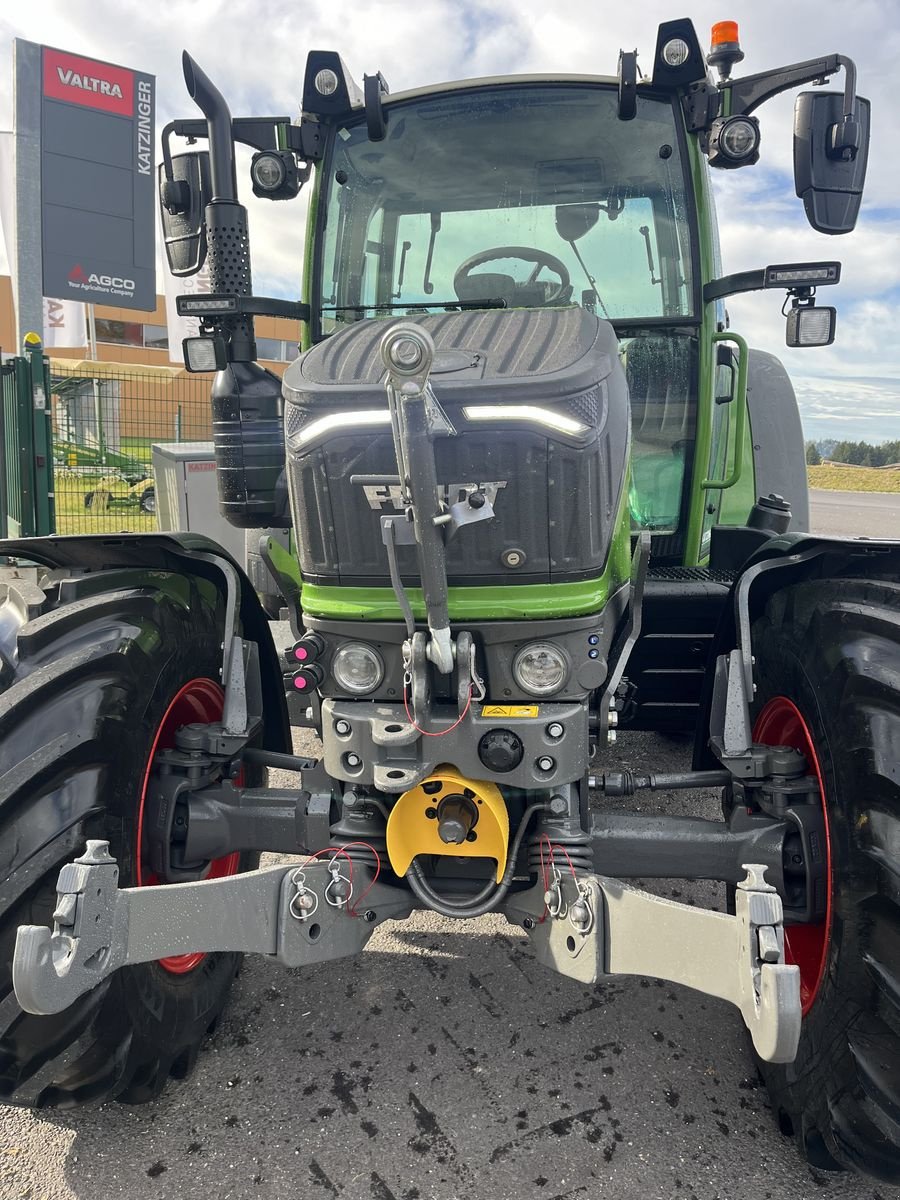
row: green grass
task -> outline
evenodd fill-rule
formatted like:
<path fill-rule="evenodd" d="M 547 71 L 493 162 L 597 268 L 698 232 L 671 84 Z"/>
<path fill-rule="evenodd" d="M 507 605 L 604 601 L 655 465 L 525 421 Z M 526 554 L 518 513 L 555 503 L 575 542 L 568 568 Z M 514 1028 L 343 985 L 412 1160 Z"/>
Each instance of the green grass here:
<path fill-rule="evenodd" d="M 880 469 L 861 467 L 808 466 L 808 485 L 813 488 L 841 491 L 900 493 L 900 469 Z"/>
<path fill-rule="evenodd" d="M 121 453 L 130 455 L 144 463 L 151 464 L 152 456 L 151 448 L 154 441 L 164 440 L 159 438 L 123 437 L 120 440 Z"/>
<path fill-rule="evenodd" d="M 139 506 L 99 505 L 85 506 L 85 495 L 96 487 L 96 478 L 58 469 L 55 479 L 56 532 L 60 534 L 110 533 L 125 532 L 157 532 L 156 516 L 142 512 Z"/>

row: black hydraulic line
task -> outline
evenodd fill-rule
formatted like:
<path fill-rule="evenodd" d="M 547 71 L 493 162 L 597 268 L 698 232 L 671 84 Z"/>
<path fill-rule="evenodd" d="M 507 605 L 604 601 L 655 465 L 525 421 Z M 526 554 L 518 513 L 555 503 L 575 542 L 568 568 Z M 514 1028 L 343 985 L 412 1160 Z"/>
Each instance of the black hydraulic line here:
<path fill-rule="evenodd" d="M 726 770 L 692 771 L 686 772 L 638 774 L 627 770 L 622 772 L 609 772 L 599 776 L 591 776 L 589 780 L 590 786 L 608 796 L 631 796 L 642 790 L 657 791 L 716 788 L 728 785 L 732 779 L 731 773 Z"/>
<path fill-rule="evenodd" d="M 403 585 L 397 560 L 395 536 L 395 525 L 393 520 L 389 518 L 384 518 L 382 526 L 391 582 L 394 593 L 403 614 L 408 638 L 412 639 L 415 632 L 415 619 L 407 593 Z"/>
<path fill-rule="evenodd" d="M 246 748 L 241 755 L 244 761 L 260 765 L 299 773 L 313 769 L 316 765 L 316 760 L 279 752 L 269 751 L 257 748 Z"/>
<path fill-rule="evenodd" d="M 500 883 L 495 886 L 492 880 L 489 887 L 463 901 L 454 900 L 436 893 L 425 880 L 414 858 L 405 876 L 414 895 L 427 907 L 447 917 L 471 919 L 495 910 L 507 893 L 513 881 L 518 857 L 527 827 L 533 815 L 547 807 L 546 802 L 539 802 L 530 805 L 526 808 L 510 850 L 505 871 Z"/>

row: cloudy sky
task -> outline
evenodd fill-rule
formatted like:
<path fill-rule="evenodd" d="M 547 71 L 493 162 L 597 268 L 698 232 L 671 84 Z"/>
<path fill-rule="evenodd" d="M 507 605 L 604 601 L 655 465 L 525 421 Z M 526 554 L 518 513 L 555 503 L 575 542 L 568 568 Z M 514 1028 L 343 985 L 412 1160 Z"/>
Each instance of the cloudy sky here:
<path fill-rule="evenodd" d="M 856 232 L 830 239 L 811 231 L 793 190 L 791 162 L 792 93 L 777 98 L 758 110 L 763 134 L 761 163 L 744 171 L 715 173 L 726 272 L 779 262 L 840 258 L 844 265 L 843 282 L 825 298 L 839 310 L 837 342 L 829 349 L 792 351 L 785 348 L 780 294 L 760 292 L 728 301 L 733 326 L 757 346 L 781 355 L 794 379 L 809 437 L 900 438 L 900 221 L 900 118 L 891 81 L 900 67 L 900 0 L 857 0 L 851 11 L 832 0 L 736 0 L 728 5 L 701 0 L 673 7 L 661 0 L 634 0 L 628 5 L 542 0 L 325 0 L 206 0 L 202 3 L 165 0 L 34 0 L 28 5 L 3 5 L 0 14 L 0 51 L 11 65 L 12 39 L 17 36 L 148 71 L 158 76 L 158 126 L 175 116 L 195 116 L 181 78 L 180 51 L 187 47 L 225 94 L 235 115 L 296 114 L 307 49 L 337 49 L 357 79 L 380 68 L 394 91 L 447 79 L 527 72 L 615 73 L 618 49 L 638 47 L 646 71 L 651 67 L 657 22 L 690 12 L 703 44 L 713 20 L 739 19 L 746 58 L 735 74 L 754 72 L 832 52 L 848 53 L 858 64 L 860 93 L 873 101 L 873 129 L 866 194 Z M 250 208 L 256 289 L 280 295 L 298 295 L 305 205 L 252 201 L 248 181 L 243 194 Z M 11 69 L 0 71 L 0 128 L 11 128 Z"/>

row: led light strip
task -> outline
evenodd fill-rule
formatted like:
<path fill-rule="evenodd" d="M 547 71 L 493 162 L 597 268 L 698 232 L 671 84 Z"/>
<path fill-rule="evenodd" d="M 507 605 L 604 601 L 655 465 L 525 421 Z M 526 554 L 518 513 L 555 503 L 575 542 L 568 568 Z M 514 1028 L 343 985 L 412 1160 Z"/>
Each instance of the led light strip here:
<path fill-rule="evenodd" d="M 523 421 L 539 425 L 552 430 L 573 435 L 583 435 L 589 431 L 589 426 L 555 411 L 537 406 L 527 405 L 480 405 L 463 407 L 463 414 L 468 421 Z"/>
<path fill-rule="evenodd" d="M 344 428 L 347 433 L 352 433 L 355 426 L 390 426 L 390 413 L 386 410 L 359 410 L 357 411 L 334 413 L 323 416 L 305 425 L 294 439 L 297 444 L 304 444 L 337 428 Z"/>

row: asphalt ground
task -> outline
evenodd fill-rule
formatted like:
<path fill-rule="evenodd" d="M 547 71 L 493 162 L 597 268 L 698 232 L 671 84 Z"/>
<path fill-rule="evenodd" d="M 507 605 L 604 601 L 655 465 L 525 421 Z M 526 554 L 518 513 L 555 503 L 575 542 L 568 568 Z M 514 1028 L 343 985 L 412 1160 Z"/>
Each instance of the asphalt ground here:
<path fill-rule="evenodd" d="M 812 530 L 843 536 L 879 537 L 900 538 L 900 493 L 842 492 L 810 489 L 811 518 Z"/>
<path fill-rule="evenodd" d="M 359 958 L 295 972 L 249 957 L 218 1031 L 204 1046 L 196 1072 L 151 1104 L 42 1113 L 0 1108 L 0 1197 L 27 1200 L 181 1200 L 201 1196 L 210 1200 L 464 1200 L 554 1200 L 599 1197 L 633 1200 L 900 1200 L 900 1190 L 858 1177 L 812 1171 L 778 1130 L 738 1015 L 728 1005 L 659 981 L 622 978 L 588 989 L 538 966 L 522 932 L 495 916 L 459 923 L 421 912 L 405 923 L 384 925 Z M 607 765 L 675 771 L 688 765 L 687 744 L 651 735 L 622 733 Z M 642 810 L 717 816 L 717 799 L 709 793 L 681 792 L 638 805 Z M 650 890 L 698 905 L 723 908 L 720 885 L 673 882 L 649 884 Z M 890 535 L 882 507 L 876 507 L 869 536 Z M 821 506 L 813 496 L 814 527 L 829 533 Z M 297 750 L 314 751 L 310 733 L 297 733 Z M 274 772 L 272 784 L 290 787 L 291 777 Z"/>

